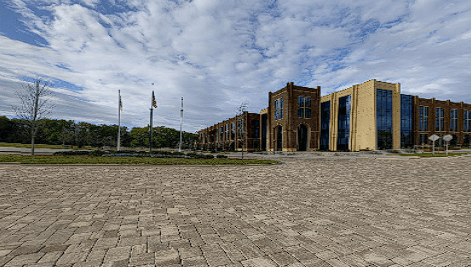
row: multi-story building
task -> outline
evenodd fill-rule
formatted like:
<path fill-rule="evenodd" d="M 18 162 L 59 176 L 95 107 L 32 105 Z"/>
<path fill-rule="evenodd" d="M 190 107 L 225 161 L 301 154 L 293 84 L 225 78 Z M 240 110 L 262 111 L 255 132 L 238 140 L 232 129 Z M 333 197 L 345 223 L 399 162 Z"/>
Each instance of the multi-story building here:
<path fill-rule="evenodd" d="M 251 150 L 260 150 L 260 114 L 245 112 L 242 114 L 216 124 L 203 130 L 199 131 L 198 145 L 200 149 L 209 150 L 231 150 L 235 151 L 244 150 L 244 151 Z"/>
<path fill-rule="evenodd" d="M 454 138 L 450 141 L 450 145 L 470 146 L 471 126 L 471 104 L 467 104 L 463 102 L 458 103 L 449 101 L 450 100 L 444 101 L 435 100 L 435 98 L 428 99 L 420 98 L 414 95 L 413 99 L 414 103 L 413 126 L 414 132 L 413 139 L 414 145 L 429 144 L 428 137 L 435 134 L 441 137 L 449 134 Z M 443 146 L 443 139 L 441 138 L 437 141 L 439 146 Z"/>
<path fill-rule="evenodd" d="M 262 132 L 262 138 L 261 142 L 266 142 L 266 148 L 270 151 L 314 151 L 319 149 L 320 122 L 319 113 L 320 94 L 321 90 L 320 87 L 312 88 L 297 86 L 291 82 L 285 87 L 275 92 L 269 92 L 269 102 L 268 108 L 261 111 L 261 121 L 266 130 Z"/>
<path fill-rule="evenodd" d="M 416 96 L 401 94 L 401 87 L 399 83 L 390 83 L 378 81 L 373 79 L 340 91 L 320 97 L 321 87 L 311 88 L 297 86 L 292 83 L 274 93 L 270 92 L 268 98 L 268 107 L 262 110 L 259 114 L 246 112 L 239 118 L 230 119 L 200 131 L 199 144 L 201 148 L 212 149 L 254 150 L 273 151 L 309 151 L 320 150 L 343 151 L 375 150 L 409 148 L 423 144 L 431 144 L 429 137 L 434 134 L 442 137 L 449 134 L 453 136 L 451 145 L 469 146 L 471 133 L 471 104 L 420 98 Z M 234 131 L 239 134 L 227 136 L 223 133 Z M 437 145 L 441 146 L 444 140 L 440 138 Z"/>
<path fill-rule="evenodd" d="M 403 104 L 407 105 L 407 96 L 400 95 L 400 84 L 396 84 L 381 82 L 375 80 L 371 80 L 362 84 L 356 85 L 344 90 L 332 93 L 321 98 L 321 121 L 322 121 L 320 142 L 322 150 L 341 151 L 358 151 L 364 149 L 376 150 L 377 149 L 399 149 L 401 146 L 401 113 L 401 108 Z M 408 107 L 411 108 L 412 102 L 410 102 Z"/>

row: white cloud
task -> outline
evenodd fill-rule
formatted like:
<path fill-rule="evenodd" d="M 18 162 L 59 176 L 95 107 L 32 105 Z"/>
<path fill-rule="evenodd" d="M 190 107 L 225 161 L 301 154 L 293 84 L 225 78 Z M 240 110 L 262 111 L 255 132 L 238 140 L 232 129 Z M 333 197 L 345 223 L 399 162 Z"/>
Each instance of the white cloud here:
<path fill-rule="evenodd" d="M 64 88 L 56 90 L 63 103 L 71 103 L 78 108 L 67 108 L 65 104 L 58 111 L 58 117 L 115 123 L 117 90 L 121 90 L 124 104 L 123 123 L 141 127 L 147 124 L 151 90 L 155 90 L 159 105 L 155 113 L 156 125 L 179 126 L 179 97 L 185 97 L 185 127 L 189 132 L 233 116 L 241 102 L 248 102 L 250 111 L 257 112 L 267 105 L 268 91 L 276 91 L 290 81 L 309 86 L 323 86 L 323 95 L 373 78 L 394 82 L 401 82 L 403 92 L 441 99 L 447 98 L 471 103 L 470 76 L 469 63 L 471 59 L 471 1 L 446 2 L 437 0 L 417 1 L 351 1 L 289 0 L 269 1 L 201 0 L 155 1 L 133 0 L 129 1 L 93 0 L 70 1 L 52 0 L 13 0 L 11 4 L 24 18 L 26 30 L 37 34 L 48 42 L 44 48 L 0 36 L 0 80 L 8 81 L 8 86 L 1 87 L 2 94 L 17 85 L 19 76 L 44 76 L 66 81 L 83 89 L 78 92 Z M 0 99 L 0 113 L 8 114 L 7 97 Z M 49 11 L 51 15 L 38 14 L 38 10 Z M 104 8 L 109 4 L 113 6 L 113 10 Z"/>

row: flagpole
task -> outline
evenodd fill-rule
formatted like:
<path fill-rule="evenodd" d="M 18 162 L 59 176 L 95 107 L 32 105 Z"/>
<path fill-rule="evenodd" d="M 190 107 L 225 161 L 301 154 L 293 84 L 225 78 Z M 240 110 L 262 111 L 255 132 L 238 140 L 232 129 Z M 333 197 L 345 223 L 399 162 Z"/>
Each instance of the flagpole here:
<path fill-rule="evenodd" d="M 183 115 L 183 96 L 181 99 L 181 106 L 180 127 L 180 137 L 179 148 L 179 152 L 181 152 L 182 142 L 182 131 Z"/>
<path fill-rule="evenodd" d="M 153 107 L 154 95 L 154 91 L 152 91 L 152 96 L 150 110 L 150 152 L 152 152 L 153 136 Z"/>
<path fill-rule="evenodd" d="M 120 151 L 120 116 L 122 105 L 121 101 L 120 90 L 118 90 L 119 99 L 118 104 L 118 129 L 117 146 L 117 151 Z"/>

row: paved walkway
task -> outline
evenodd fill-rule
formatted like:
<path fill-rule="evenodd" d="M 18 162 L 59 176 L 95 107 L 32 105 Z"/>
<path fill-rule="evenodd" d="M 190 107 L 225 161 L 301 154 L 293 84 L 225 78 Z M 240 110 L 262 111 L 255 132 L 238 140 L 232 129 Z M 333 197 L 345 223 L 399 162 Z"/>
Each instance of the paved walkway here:
<path fill-rule="evenodd" d="M 368 158 L 346 159 L 285 159 L 285 164 L 270 166 L 215 167 L 193 166 L 36 166 L 0 164 L 0 266 L 264 266 L 318 267 L 373 266 L 386 267 L 471 266 L 471 157 L 431 159 L 374 159 Z"/>

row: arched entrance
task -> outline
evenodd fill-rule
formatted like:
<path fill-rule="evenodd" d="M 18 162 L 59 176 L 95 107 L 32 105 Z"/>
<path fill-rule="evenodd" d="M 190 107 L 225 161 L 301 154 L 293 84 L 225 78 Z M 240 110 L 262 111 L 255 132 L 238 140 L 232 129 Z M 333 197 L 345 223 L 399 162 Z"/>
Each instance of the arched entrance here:
<path fill-rule="evenodd" d="M 300 124 L 298 128 L 298 133 L 297 137 L 298 145 L 297 150 L 300 151 L 306 151 L 307 149 L 308 132 L 307 128 L 304 124 Z"/>
<path fill-rule="evenodd" d="M 282 146 L 283 136 L 283 131 L 282 126 L 277 126 L 275 131 L 276 135 L 276 147 L 274 149 L 277 151 L 282 151 L 283 145 Z"/>

